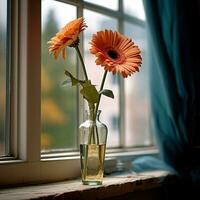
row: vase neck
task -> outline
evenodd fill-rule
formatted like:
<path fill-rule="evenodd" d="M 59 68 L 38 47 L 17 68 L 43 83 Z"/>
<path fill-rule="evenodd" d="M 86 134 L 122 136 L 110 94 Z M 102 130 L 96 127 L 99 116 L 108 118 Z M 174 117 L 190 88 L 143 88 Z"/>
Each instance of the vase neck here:
<path fill-rule="evenodd" d="M 95 114 L 94 110 L 88 110 L 87 109 L 86 114 L 87 119 L 94 121 L 95 121 Z M 99 117 L 101 112 L 101 110 L 98 110 L 97 113 L 96 120 L 99 121 Z"/>
<path fill-rule="evenodd" d="M 100 113 L 101 115 L 101 110 L 98 110 L 97 113 L 96 120 L 99 121 Z"/>

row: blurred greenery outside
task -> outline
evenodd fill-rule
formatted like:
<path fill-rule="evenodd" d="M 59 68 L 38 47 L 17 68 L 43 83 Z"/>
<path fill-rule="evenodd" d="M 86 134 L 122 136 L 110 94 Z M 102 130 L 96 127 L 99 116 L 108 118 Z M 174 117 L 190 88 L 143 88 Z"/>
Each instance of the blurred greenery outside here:
<path fill-rule="evenodd" d="M 62 86 L 62 82 L 67 79 L 64 73 L 65 68 L 71 72 L 71 73 L 76 74 L 76 58 L 73 53 L 73 49 L 67 49 L 67 59 L 65 61 L 60 58 L 56 60 L 49 54 L 48 50 L 48 46 L 47 42 L 59 31 L 58 24 L 55 18 L 53 10 L 50 10 L 48 14 L 46 23 L 42 31 L 42 45 L 41 49 L 42 53 L 42 83 L 41 88 L 42 92 L 41 105 L 41 119 L 42 123 L 41 146 L 42 150 L 54 149 L 58 149 L 75 148 L 77 139 L 76 129 L 77 125 L 76 121 L 77 117 L 77 88 L 66 87 Z"/>

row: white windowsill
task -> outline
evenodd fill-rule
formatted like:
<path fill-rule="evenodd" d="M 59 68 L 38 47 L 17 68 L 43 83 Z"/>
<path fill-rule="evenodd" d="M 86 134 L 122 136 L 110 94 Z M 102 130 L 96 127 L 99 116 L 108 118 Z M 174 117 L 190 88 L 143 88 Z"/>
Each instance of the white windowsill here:
<path fill-rule="evenodd" d="M 60 182 L 39 185 L 18 187 L 14 188 L 0 189 L 0 199 L 5 200 L 20 200 L 27 199 L 25 200 L 32 199 L 92 199 L 107 199 L 122 196 L 131 193 L 139 191 L 149 190 L 161 187 L 167 177 L 172 176 L 169 172 L 165 171 L 152 171 L 154 172 L 149 172 L 134 174 L 126 175 L 112 176 L 104 177 L 103 185 L 99 186 L 89 186 L 83 185 L 80 179 Z"/>

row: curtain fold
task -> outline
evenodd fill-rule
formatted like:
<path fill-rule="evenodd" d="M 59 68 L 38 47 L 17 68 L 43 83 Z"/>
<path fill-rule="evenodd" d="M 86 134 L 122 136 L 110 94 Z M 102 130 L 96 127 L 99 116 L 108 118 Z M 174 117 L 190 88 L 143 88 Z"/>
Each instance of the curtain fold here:
<path fill-rule="evenodd" d="M 200 182 L 200 131 L 200 92 L 199 88 L 200 82 L 200 52 L 199 48 L 200 42 L 200 34 L 199 30 L 200 24 L 200 8 L 198 0 L 189 1 L 183 0 L 169 0 L 165 1 L 161 0 L 143 0 L 145 8 L 147 22 L 148 26 L 150 43 L 149 42 L 150 62 L 150 88 L 152 115 L 152 132 L 155 134 L 157 143 L 161 153 L 162 158 L 166 164 L 174 168 L 178 175 L 185 179 L 193 181 Z"/>

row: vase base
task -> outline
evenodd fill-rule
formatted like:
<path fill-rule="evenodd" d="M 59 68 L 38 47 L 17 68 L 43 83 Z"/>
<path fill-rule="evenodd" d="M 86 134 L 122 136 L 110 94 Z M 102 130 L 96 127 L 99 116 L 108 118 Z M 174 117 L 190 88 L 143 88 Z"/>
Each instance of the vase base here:
<path fill-rule="evenodd" d="M 102 181 L 94 181 L 96 180 L 92 181 L 93 180 L 88 181 L 82 180 L 83 185 L 90 185 L 91 186 L 102 185 Z"/>

